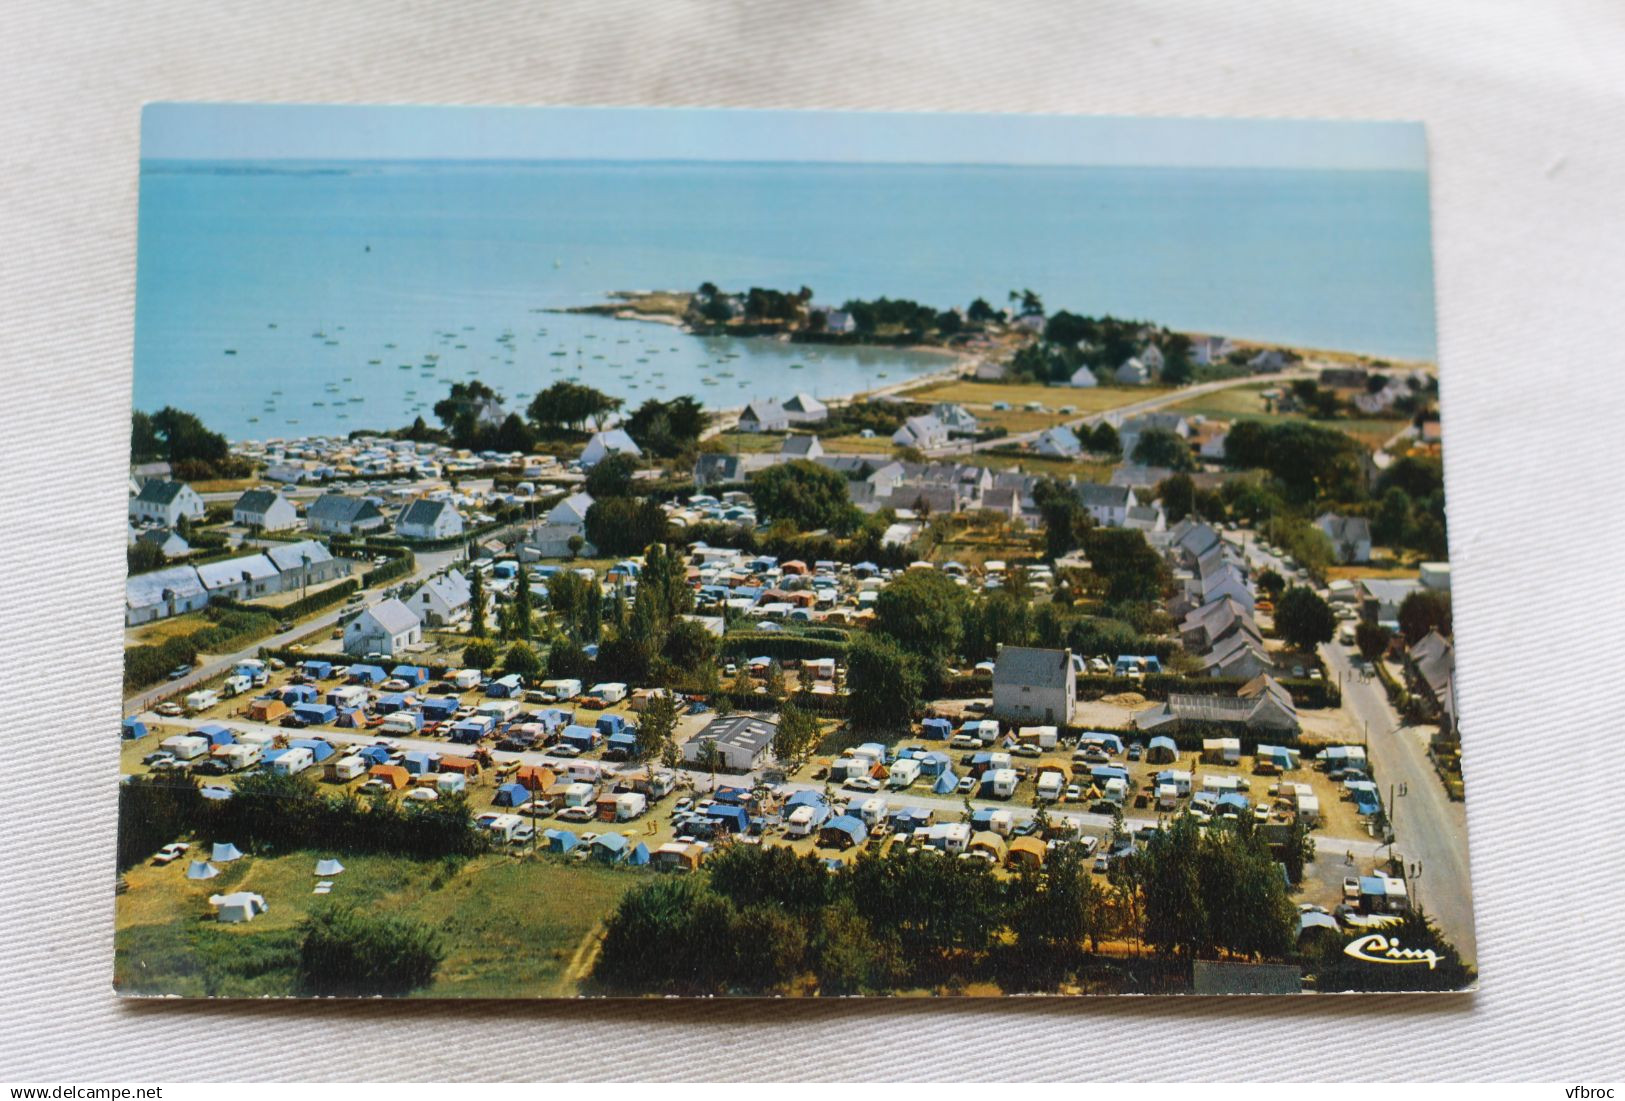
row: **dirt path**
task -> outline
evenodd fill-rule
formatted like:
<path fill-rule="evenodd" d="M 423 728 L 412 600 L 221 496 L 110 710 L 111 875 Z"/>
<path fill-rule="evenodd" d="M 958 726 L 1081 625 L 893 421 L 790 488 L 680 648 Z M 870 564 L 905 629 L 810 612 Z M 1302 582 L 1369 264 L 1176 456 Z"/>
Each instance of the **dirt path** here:
<path fill-rule="evenodd" d="M 560 994 L 564 996 L 573 996 L 579 993 L 580 986 L 590 975 L 601 951 L 603 936 L 606 931 L 603 922 L 598 922 L 587 932 L 578 945 L 563 973 Z"/>

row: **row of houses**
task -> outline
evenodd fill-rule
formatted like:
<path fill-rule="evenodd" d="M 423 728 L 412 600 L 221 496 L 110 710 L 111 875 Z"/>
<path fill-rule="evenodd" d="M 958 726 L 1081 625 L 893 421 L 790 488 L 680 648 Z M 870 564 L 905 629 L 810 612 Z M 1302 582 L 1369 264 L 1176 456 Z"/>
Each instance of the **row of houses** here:
<path fill-rule="evenodd" d="M 133 626 L 204 608 L 212 597 L 250 600 L 342 578 L 348 573 L 348 562 L 335 558 L 325 546 L 313 540 L 277 545 L 258 552 L 196 566 L 172 566 L 126 578 L 126 626 Z"/>
<path fill-rule="evenodd" d="M 1199 659 L 1201 676 L 1253 678 L 1276 670 L 1254 619 L 1255 600 L 1244 559 L 1212 526 L 1188 516 L 1167 532 L 1163 545 L 1181 588 L 1171 604 L 1185 650 Z"/>
<path fill-rule="evenodd" d="M 1233 697 L 1215 694 L 1171 693 L 1165 701 L 1134 715 L 1133 722 L 1137 728 L 1162 734 L 1174 733 L 1182 728 L 1200 730 L 1222 727 L 1251 730 L 1266 730 L 1295 736 L 1300 728 L 1297 710 L 1290 692 L 1269 674 L 1263 672 L 1243 685 Z"/>

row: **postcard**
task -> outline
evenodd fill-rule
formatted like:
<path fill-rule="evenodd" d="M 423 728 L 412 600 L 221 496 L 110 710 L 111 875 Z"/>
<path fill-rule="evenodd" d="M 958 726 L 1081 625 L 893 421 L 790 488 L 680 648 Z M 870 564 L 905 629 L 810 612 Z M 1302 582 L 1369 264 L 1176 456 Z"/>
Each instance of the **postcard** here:
<path fill-rule="evenodd" d="M 1477 978 L 1454 663 L 1425 137 L 1419 124 L 744 111 L 154 104 L 142 121 L 114 986 L 137 996 L 435 998 L 972 996 L 1472 990 Z"/>

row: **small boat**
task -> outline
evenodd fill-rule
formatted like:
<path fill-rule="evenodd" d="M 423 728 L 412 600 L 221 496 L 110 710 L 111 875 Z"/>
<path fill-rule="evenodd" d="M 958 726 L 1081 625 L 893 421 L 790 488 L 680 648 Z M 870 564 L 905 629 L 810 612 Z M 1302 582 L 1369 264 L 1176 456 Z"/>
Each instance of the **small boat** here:
<path fill-rule="evenodd" d="M 338 346 L 339 342 L 333 339 L 329 339 L 323 342 L 327 346 Z"/>
<path fill-rule="evenodd" d="M 278 327 L 277 323 L 273 322 L 269 322 L 267 327 L 270 329 L 277 329 Z"/>
<path fill-rule="evenodd" d="M 235 356 L 237 353 L 237 349 L 233 348 L 228 348 L 224 350 L 224 354 L 230 356 Z"/>
<path fill-rule="evenodd" d="M 247 420 L 248 423 L 258 423 L 259 419 L 258 417 L 249 417 Z"/>
<path fill-rule="evenodd" d="M 326 402 L 317 401 L 312 403 L 313 407 L 325 407 Z"/>
<path fill-rule="evenodd" d="M 369 365 L 380 365 L 382 360 L 378 359 L 370 359 L 368 361 Z"/>
<path fill-rule="evenodd" d="M 413 365 L 409 364 L 400 364 L 398 369 L 405 370 L 411 370 Z"/>

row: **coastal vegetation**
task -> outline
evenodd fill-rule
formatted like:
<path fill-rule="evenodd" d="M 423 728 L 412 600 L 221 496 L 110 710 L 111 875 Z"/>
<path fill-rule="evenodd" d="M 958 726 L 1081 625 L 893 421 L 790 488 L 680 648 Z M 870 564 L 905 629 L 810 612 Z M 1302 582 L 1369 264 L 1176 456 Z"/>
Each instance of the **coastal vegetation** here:
<path fill-rule="evenodd" d="M 170 465 L 172 476 L 178 480 L 197 481 L 246 477 L 253 471 L 250 463 L 232 454 L 226 437 L 208 429 L 196 415 L 166 405 L 155 413 L 133 412 L 130 451 L 132 466 L 165 461 Z"/>

